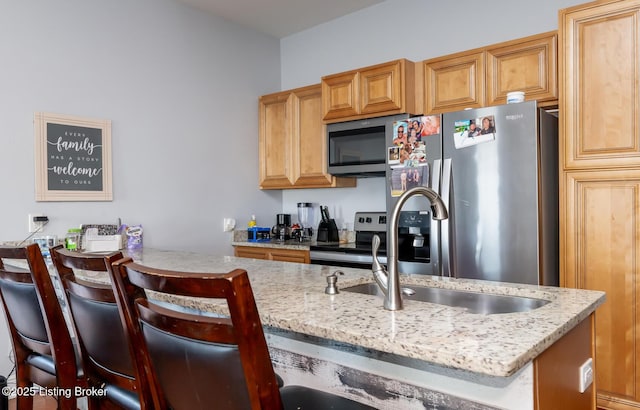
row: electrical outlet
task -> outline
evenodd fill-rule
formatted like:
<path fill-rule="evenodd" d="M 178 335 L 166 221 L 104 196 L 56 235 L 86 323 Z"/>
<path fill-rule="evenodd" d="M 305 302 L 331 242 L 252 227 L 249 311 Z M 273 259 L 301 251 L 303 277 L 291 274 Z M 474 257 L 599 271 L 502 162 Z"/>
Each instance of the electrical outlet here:
<path fill-rule="evenodd" d="M 34 221 L 34 217 L 43 216 L 45 216 L 42 214 L 28 214 L 28 231 L 29 233 L 33 233 L 37 232 L 41 229 L 42 229 L 44 223 L 42 222 L 38 222 Z"/>
<path fill-rule="evenodd" d="M 591 358 L 590 358 L 582 364 L 579 369 L 579 392 L 583 394 L 592 383 L 594 375 L 593 372 L 593 362 Z"/>
<path fill-rule="evenodd" d="M 223 231 L 226 232 L 230 232 L 234 230 L 236 223 L 235 219 L 231 218 L 224 218 L 223 221 Z"/>

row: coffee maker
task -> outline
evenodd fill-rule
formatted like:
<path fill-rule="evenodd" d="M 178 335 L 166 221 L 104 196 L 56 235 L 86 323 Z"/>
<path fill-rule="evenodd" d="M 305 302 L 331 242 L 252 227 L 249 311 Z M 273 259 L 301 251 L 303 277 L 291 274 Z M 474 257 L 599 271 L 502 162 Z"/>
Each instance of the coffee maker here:
<path fill-rule="evenodd" d="M 276 214 L 276 225 L 272 227 L 272 233 L 275 239 L 279 241 L 283 241 L 291 239 L 291 214 Z"/>

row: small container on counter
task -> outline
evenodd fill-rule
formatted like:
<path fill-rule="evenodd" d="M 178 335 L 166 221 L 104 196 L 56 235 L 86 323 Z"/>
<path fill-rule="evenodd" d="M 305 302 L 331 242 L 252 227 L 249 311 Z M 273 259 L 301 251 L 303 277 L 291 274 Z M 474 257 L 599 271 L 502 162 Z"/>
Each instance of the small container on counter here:
<path fill-rule="evenodd" d="M 81 241 L 82 229 L 78 228 L 70 228 L 67 233 L 65 237 L 65 248 L 69 250 L 75 251 L 81 249 Z"/>
<path fill-rule="evenodd" d="M 349 231 L 345 228 L 339 230 L 339 243 L 344 244 L 348 243 L 349 241 Z"/>
<path fill-rule="evenodd" d="M 261 227 L 252 227 L 247 229 L 248 235 L 248 242 L 266 242 L 270 241 L 271 228 Z"/>

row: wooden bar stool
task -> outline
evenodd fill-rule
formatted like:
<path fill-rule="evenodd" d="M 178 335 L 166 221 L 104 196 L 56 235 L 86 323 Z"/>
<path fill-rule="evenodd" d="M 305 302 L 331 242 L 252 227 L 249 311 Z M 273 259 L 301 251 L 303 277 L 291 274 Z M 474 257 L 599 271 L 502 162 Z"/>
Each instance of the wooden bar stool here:
<path fill-rule="evenodd" d="M 38 245 L 33 244 L 25 247 L 0 247 L 0 294 L 6 316 L 15 356 L 16 374 L 16 387 L 21 388 L 30 388 L 35 384 L 48 388 L 58 388 L 58 409 L 77 410 L 77 400 L 74 387 L 87 387 L 88 383 L 80 365 L 67 325 L 45 262 Z M 33 409 L 33 395 L 21 394 L 16 397 L 17 409 Z M 5 263 L 6 259 L 20 260 L 28 269 L 20 269 Z"/>
<path fill-rule="evenodd" d="M 95 272 L 103 272 L 107 276 L 108 266 L 123 257 L 121 252 L 114 252 L 107 255 L 93 255 L 67 250 L 61 245 L 50 249 L 53 261 L 66 293 L 71 314 L 78 338 L 78 345 L 82 356 L 84 369 L 91 387 L 103 389 L 105 396 L 95 395 L 89 396 L 93 409 L 114 408 L 132 410 L 151 408 L 151 397 L 143 398 L 148 389 L 142 390 L 143 400 L 139 399 L 140 388 L 139 381 L 146 382 L 145 374 L 139 377 L 131 359 L 136 354 L 131 350 L 132 346 L 127 340 L 111 286 L 77 279 L 74 271 L 79 270 Z"/>
<path fill-rule="evenodd" d="M 323 409 L 371 409 L 373 408 L 339 396 L 300 386 L 286 386 L 279 390 L 247 272 L 239 269 L 224 274 L 176 272 L 151 268 L 138 264 L 127 258 L 114 263 L 110 272 L 120 311 L 129 333 L 129 340 L 136 344 L 138 371 L 146 371 L 157 408 L 178 410 L 209 409 Z M 226 299 L 229 317 L 212 317 L 181 312 L 160 306 L 147 299 L 146 290 L 183 297 Z"/>

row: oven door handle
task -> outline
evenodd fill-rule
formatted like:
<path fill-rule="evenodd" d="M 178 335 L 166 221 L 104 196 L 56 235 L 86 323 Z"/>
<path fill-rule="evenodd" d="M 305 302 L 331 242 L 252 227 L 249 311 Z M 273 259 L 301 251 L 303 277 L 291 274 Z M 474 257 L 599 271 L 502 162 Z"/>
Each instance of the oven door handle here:
<path fill-rule="evenodd" d="M 366 254 L 357 254 L 341 252 L 312 251 L 311 251 L 310 252 L 310 260 L 321 261 L 351 262 L 356 263 L 367 263 L 372 264 L 373 260 L 372 255 Z M 380 263 L 386 264 L 387 260 L 386 256 L 379 256 Z"/>

